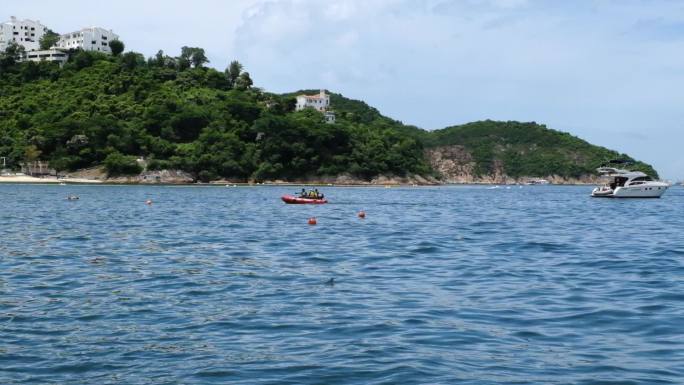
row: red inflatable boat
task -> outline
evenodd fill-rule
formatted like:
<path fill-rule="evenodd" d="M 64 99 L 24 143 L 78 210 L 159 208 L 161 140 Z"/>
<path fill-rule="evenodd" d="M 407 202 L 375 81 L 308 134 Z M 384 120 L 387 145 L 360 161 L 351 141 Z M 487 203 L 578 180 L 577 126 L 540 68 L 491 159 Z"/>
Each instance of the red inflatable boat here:
<path fill-rule="evenodd" d="M 323 204 L 327 203 L 327 199 L 321 199 L 305 198 L 297 197 L 289 195 L 285 195 L 281 198 L 285 203 L 290 204 Z"/>

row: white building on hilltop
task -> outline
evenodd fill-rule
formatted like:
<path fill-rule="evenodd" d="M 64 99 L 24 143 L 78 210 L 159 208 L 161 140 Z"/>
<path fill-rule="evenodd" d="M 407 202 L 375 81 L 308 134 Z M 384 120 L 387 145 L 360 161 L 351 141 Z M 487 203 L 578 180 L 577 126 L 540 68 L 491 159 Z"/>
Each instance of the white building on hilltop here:
<path fill-rule="evenodd" d="M 56 46 L 58 48 L 67 50 L 72 49 L 82 49 L 86 51 L 97 51 L 110 54 L 111 50 L 108 43 L 114 40 L 118 40 L 119 36 L 112 31 L 97 27 L 89 27 L 78 31 L 62 35 L 61 36 Z"/>
<path fill-rule="evenodd" d="M 336 121 L 334 112 L 329 110 L 330 104 L 330 97 L 325 92 L 325 90 L 321 89 L 319 94 L 315 95 L 298 95 L 296 98 L 296 111 L 300 111 L 308 108 L 312 108 L 324 113 L 324 117 L 326 122 L 332 124 Z"/>
<path fill-rule="evenodd" d="M 321 89 L 319 95 L 299 95 L 295 98 L 297 99 L 296 108 L 297 112 L 306 108 L 313 108 L 317 110 L 322 112 L 326 111 L 330 104 L 330 100 L 329 96 L 325 92 L 325 90 Z"/>
<path fill-rule="evenodd" d="M 47 31 L 47 27 L 41 24 L 40 21 L 35 21 L 27 19 L 19 20 L 12 15 L 11 20 L 0 24 L 0 51 L 4 51 L 11 42 L 15 42 L 20 45 L 23 46 L 26 51 L 40 50 L 40 39 Z"/>

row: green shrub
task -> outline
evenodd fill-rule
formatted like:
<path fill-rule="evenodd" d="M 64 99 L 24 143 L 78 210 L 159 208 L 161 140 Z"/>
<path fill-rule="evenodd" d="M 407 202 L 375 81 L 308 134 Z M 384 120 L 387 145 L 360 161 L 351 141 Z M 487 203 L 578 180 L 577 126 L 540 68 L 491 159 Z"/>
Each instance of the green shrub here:
<path fill-rule="evenodd" d="M 115 152 L 108 155 L 104 161 L 104 166 L 109 176 L 128 175 L 136 175 L 142 173 L 142 167 L 138 163 L 135 156 L 127 156 L 117 152 Z"/>

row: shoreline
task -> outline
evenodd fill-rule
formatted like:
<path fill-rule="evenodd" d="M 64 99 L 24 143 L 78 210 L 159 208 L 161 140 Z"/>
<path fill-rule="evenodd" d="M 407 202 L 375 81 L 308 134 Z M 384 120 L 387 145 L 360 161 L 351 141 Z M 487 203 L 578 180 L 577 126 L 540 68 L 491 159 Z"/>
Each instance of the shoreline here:
<path fill-rule="evenodd" d="M 103 184 L 103 182 L 99 180 L 80 178 L 41 178 L 24 175 L 14 175 L 12 176 L 0 176 L 0 183 L 13 184 L 40 184 L 49 185 L 72 184 Z"/>
<path fill-rule="evenodd" d="M 19 184 L 42 185 L 91 185 L 114 186 L 151 186 L 220 187 L 227 188 L 236 187 L 258 187 L 262 186 L 275 187 L 280 186 L 284 187 L 293 186 L 332 187 L 353 187 L 386 188 L 427 187 L 472 186 L 526 186 L 530 187 L 543 186 L 594 186 L 597 184 L 591 182 L 583 183 L 557 183 L 545 185 L 530 185 L 515 183 L 474 182 L 452 183 L 447 182 L 426 184 L 394 183 L 338 183 L 316 182 L 299 182 L 267 181 L 260 183 L 232 182 L 214 181 L 206 183 L 200 182 L 174 182 L 144 183 L 127 181 L 127 182 L 118 181 L 100 180 L 73 178 L 65 180 L 61 179 L 26 177 L 6 177 L 0 177 L 0 184 L 14 185 Z"/>
<path fill-rule="evenodd" d="M 236 179 L 219 179 L 206 182 L 197 181 L 191 174 L 178 170 L 167 170 L 145 171 L 137 175 L 119 176 L 108 176 L 100 166 L 76 171 L 61 177 L 50 176 L 44 177 L 37 177 L 26 175 L 0 175 L 0 184 L 87 185 L 128 185 L 199 186 L 243 187 L 262 186 L 302 186 L 325 187 L 410 187 L 433 186 L 465 186 L 469 185 L 496 186 L 534 186 L 540 184 L 528 184 L 528 182 L 540 179 L 539 177 L 524 177 L 514 178 L 503 175 L 476 177 L 469 175 L 460 175 L 439 179 L 433 176 L 428 176 L 409 174 L 404 176 L 388 175 L 379 175 L 369 180 L 361 179 L 348 174 L 343 174 L 336 176 L 324 176 L 304 178 L 292 180 L 274 179 L 259 182 Z M 577 178 L 565 178 L 553 175 L 540 178 L 548 180 L 550 185 L 576 185 L 581 186 L 596 185 L 603 183 L 597 177 L 588 175 Z"/>

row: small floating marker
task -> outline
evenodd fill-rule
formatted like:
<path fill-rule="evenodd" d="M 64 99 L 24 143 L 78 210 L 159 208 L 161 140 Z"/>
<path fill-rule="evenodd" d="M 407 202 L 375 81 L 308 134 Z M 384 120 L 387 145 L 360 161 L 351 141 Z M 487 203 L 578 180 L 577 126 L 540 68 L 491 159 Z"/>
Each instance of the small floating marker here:
<path fill-rule="evenodd" d="M 149 199 L 145 201 L 145 204 L 148 205 L 152 205 L 153 201 L 150 199 Z"/>
<path fill-rule="evenodd" d="M 358 212 L 358 216 L 360 219 L 364 219 L 366 216 L 366 214 L 363 210 Z"/>
<path fill-rule="evenodd" d="M 308 224 L 311 225 L 316 225 L 317 223 L 317 221 L 315 217 L 312 217 L 308 219 Z"/>

